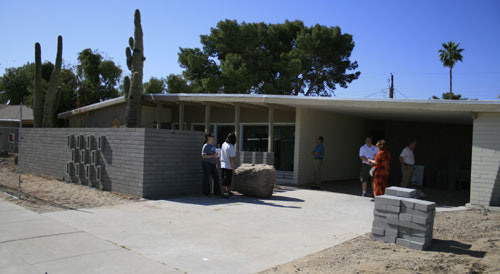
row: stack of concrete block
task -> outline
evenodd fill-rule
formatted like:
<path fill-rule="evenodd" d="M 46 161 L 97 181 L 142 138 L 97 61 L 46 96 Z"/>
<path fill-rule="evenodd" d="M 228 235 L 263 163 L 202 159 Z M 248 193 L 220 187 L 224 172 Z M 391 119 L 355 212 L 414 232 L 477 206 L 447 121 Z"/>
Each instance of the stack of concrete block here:
<path fill-rule="evenodd" d="M 415 199 L 417 190 L 399 187 L 390 187 L 385 190 L 385 195 L 377 196 L 375 200 L 374 219 L 372 228 L 371 239 L 392 243 L 419 250 L 424 250 L 431 244 L 435 211 L 435 203 L 427 201 Z"/>

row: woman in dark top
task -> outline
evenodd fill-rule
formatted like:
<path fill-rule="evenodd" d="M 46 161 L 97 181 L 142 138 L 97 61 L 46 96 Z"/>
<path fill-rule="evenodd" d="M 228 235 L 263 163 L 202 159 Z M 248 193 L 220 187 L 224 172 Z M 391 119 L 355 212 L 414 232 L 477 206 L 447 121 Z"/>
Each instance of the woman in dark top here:
<path fill-rule="evenodd" d="M 212 176 L 214 183 L 214 194 L 219 195 L 220 193 L 219 178 L 216 165 L 217 165 L 218 157 L 216 150 L 216 146 L 214 144 L 214 137 L 212 133 L 205 134 L 205 142 L 202 149 L 202 157 L 203 179 L 203 192 L 206 196 L 211 194 L 210 183 L 210 176 Z"/>
<path fill-rule="evenodd" d="M 373 174 L 374 179 L 373 183 L 374 191 L 374 196 L 384 195 L 387 184 L 388 178 L 390 171 L 390 155 L 387 148 L 387 144 L 385 140 L 381 140 L 377 142 L 376 146 L 379 150 L 374 159 L 369 161 L 373 164 L 374 172 L 374 176 Z"/>

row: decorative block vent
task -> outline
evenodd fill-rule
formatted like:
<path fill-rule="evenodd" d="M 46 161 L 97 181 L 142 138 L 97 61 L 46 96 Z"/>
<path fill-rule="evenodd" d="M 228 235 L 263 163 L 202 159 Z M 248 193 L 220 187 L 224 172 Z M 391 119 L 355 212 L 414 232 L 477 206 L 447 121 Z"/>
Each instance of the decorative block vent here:
<path fill-rule="evenodd" d="M 102 176 L 102 168 L 99 164 L 97 167 L 96 165 L 96 181 L 99 181 L 100 183 Z"/>
<path fill-rule="evenodd" d="M 66 165 L 66 174 L 70 176 L 73 176 L 74 172 L 74 163 L 72 162 L 67 162 Z"/>
<path fill-rule="evenodd" d="M 97 142 L 97 150 L 102 151 L 104 147 L 104 144 L 105 136 L 99 136 Z"/>
<path fill-rule="evenodd" d="M 67 138 L 67 147 L 69 148 L 73 148 L 74 142 L 74 136 L 72 135 L 68 135 Z"/>
<path fill-rule="evenodd" d="M 90 150 L 92 147 L 93 136 L 89 135 L 88 135 L 86 139 L 86 149 Z"/>
<path fill-rule="evenodd" d="M 91 177 L 91 168 L 90 164 L 86 164 L 85 167 L 85 178 L 88 179 Z"/>
<path fill-rule="evenodd" d="M 96 150 L 92 150 L 91 153 L 91 164 L 93 165 L 97 165 L 98 163 L 98 154 Z"/>
<path fill-rule="evenodd" d="M 72 162 L 77 163 L 78 161 L 78 150 L 74 148 L 70 151 L 72 152 L 72 157 L 71 155 Z"/>
<path fill-rule="evenodd" d="M 77 135 L 76 138 L 76 148 L 81 149 L 83 146 L 84 148 L 84 141 L 85 143 L 84 136 L 82 135 Z"/>
<path fill-rule="evenodd" d="M 86 162 L 87 158 L 86 160 L 87 155 L 86 151 L 83 149 L 81 150 L 80 151 L 80 163 L 85 164 L 87 161 Z"/>
<path fill-rule="evenodd" d="M 75 176 L 78 177 L 80 176 L 80 172 L 81 168 L 79 163 L 76 163 L 75 166 Z"/>

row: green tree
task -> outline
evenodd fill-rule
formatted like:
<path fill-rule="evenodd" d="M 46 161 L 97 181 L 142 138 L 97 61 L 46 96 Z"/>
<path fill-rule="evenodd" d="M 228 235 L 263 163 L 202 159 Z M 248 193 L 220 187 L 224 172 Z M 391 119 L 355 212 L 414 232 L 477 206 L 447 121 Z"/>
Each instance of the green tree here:
<path fill-rule="evenodd" d="M 0 91 L 2 91 L 0 94 L 0 103 L 3 104 L 7 103 L 10 99 L 10 104 L 14 105 L 18 105 L 22 103 L 26 104 L 29 98 L 31 88 L 32 90 L 33 82 L 34 68 L 33 63 L 28 63 L 20 67 L 12 68 L 6 68 L 4 75 L 0 77 Z"/>
<path fill-rule="evenodd" d="M 442 46 L 444 48 L 439 50 L 439 55 L 440 59 L 443 64 L 443 66 L 451 68 L 450 69 L 450 89 L 449 91 L 450 95 L 450 99 L 453 98 L 452 85 L 452 70 L 454 66 L 458 61 L 462 62 L 463 57 L 461 54 L 464 49 L 463 48 L 459 48 L 460 44 L 461 43 L 455 43 L 452 41 L 447 42 L 449 43 L 443 43 Z"/>
<path fill-rule="evenodd" d="M 76 68 L 78 84 L 79 86 L 77 90 L 78 102 L 79 106 L 83 106 L 99 102 L 105 100 L 118 97 L 119 93 L 117 88 L 122 72 L 121 68 L 114 63 L 113 61 L 104 59 L 101 54 L 90 49 L 85 49 L 78 54 L 78 59 L 79 63 Z"/>
<path fill-rule="evenodd" d="M 20 67 L 7 68 L 4 74 L 0 78 L 0 90 L 5 91 L 0 94 L 0 103 L 4 104 L 10 99 L 10 104 L 17 105 L 22 102 L 25 105 L 33 107 L 33 89 L 34 67 L 34 63 L 27 63 Z M 59 76 L 59 89 L 61 92 L 61 101 L 58 108 L 58 113 L 73 109 L 76 107 L 76 95 L 75 91 L 78 87 L 77 78 L 72 69 L 70 68 L 63 68 Z M 42 100 L 44 100 L 51 74 L 55 65 L 50 62 L 46 62 L 41 65 L 42 73 L 42 89 L 43 93 Z"/>
<path fill-rule="evenodd" d="M 191 87 L 189 85 L 185 79 L 180 75 L 170 74 L 167 78 L 166 82 L 167 86 L 167 93 L 192 93 Z"/>
<path fill-rule="evenodd" d="M 339 27 L 329 27 L 318 25 L 311 27 L 305 27 L 301 21 L 286 21 L 282 24 L 249 23 L 227 20 L 218 22 L 216 27 L 212 28 L 209 35 L 201 35 L 201 41 L 203 49 L 180 48 L 179 63 L 184 70 L 181 78 L 174 76 L 170 79 L 175 88 L 184 88 L 184 83 L 188 85 L 191 92 L 209 92 L 244 93 L 299 95 L 297 94 L 330 96 L 337 86 L 345 87 L 359 76 L 359 72 L 349 72 L 357 69 L 357 63 L 349 60 L 354 44 L 351 34 L 342 34 Z"/>
<path fill-rule="evenodd" d="M 166 80 L 153 77 L 151 77 L 149 81 L 149 82 L 144 83 L 144 92 L 147 93 L 162 93 L 166 91 L 165 81 Z"/>

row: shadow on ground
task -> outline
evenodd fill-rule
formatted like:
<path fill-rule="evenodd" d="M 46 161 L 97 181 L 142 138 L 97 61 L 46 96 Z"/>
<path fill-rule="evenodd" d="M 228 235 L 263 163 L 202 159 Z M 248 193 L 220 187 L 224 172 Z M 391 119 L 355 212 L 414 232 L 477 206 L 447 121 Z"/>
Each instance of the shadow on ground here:
<path fill-rule="evenodd" d="M 471 246 L 470 244 L 465 244 L 457 241 L 451 240 L 447 240 L 433 239 L 432 244 L 428 250 L 432 252 L 442 252 L 451 253 L 457 255 L 466 255 L 477 258 L 483 258 L 487 252 L 482 251 L 470 250 Z"/>
<path fill-rule="evenodd" d="M 442 189 L 425 187 L 421 189 L 425 196 L 420 199 L 436 202 L 437 205 L 442 206 L 452 206 L 450 207 L 463 206 L 469 202 L 470 196 L 470 191 L 466 189 L 458 191 L 451 191 Z M 334 181 L 322 182 L 322 187 L 321 191 L 327 191 L 357 196 L 361 196 L 361 183 L 357 180 L 348 180 L 344 181 Z M 373 191 L 370 185 L 368 188 L 368 196 L 373 197 Z"/>
<path fill-rule="evenodd" d="M 300 204 L 305 200 L 287 196 L 286 192 L 294 191 L 298 188 L 286 187 L 278 186 L 275 190 L 273 196 L 269 198 L 263 198 L 251 197 L 237 194 L 230 199 L 222 198 L 218 196 L 200 196 L 202 195 L 192 196 L 169 197 L 158 199 L 156 200 L 163 200 L 181 203 L 194 204 L 208 206 L 218 205 L 222 204 L 239 203 L 244 203 L 267 206 L 277 207 L 284 208 L 299 209 L 301 208 Z"/>

